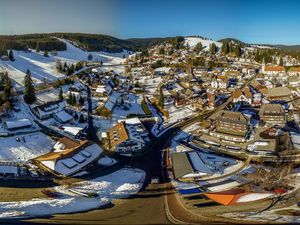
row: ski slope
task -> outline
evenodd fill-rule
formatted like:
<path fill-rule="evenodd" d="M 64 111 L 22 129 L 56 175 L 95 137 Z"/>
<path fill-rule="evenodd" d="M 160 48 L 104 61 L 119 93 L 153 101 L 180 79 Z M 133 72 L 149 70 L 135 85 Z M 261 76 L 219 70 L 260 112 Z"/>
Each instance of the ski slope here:
<path fill-rule="evenodd" d="M 67 51 L 58 51 L 56 56 L 52 56 L 49 52 L 49 57 L 44 57 L 42 52 L 37 52 L 33 50 L 31 52 L 17 51 L 13 50 L 15 61 L 0 61 L 0 71 L 8 71 L 9 75 L 14 81 L 16 88 L 23 87 L 23 82 L 27 69 L 30 70 L 35 84 L 40 84 L 46 81 L 54 81 L 65 77 L 65 75 L 57 72 L 56 69 L 56 61 L 60 60 L 63 63 L 71 64 L 75 63 L 79 61 L 87 61 L 88 55 L 92 53 L 93 57 L 92 61 L 102 61 L 106 65 L 116 65 L 123 64 L 125 60 L 123 57 L 125 54 L 126 58 L 130 53 L 129 51 L 125 50 L 119 53 L 95 52 L 88 52 L 81 49 L 73 45 L 69 41 L 62 39 L 58 39 L 66 43 L 67 47 Z"/>
<path fill-rule="evenodd" d="M 184 43 L 190 47 L 193 48 L 194 48 L 200 41 L 203 47 L 203 50 L 208 51 L 209 49 L 210 44 L 214 43 L 219 48 L 221 48 L 222 44 L 223 43 L 211 40 L 206 40 L 200 37 L 185 37 Z"/>

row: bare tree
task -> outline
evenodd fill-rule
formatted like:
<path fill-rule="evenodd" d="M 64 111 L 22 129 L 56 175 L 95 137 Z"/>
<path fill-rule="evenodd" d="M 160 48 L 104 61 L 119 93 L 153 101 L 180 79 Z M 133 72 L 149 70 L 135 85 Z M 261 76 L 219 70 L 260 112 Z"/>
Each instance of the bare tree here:
<path fill-rule="evenodd" d="M 284 189 L 292 189 L 294 184 L 295 179 L 295 175 L 292 174 L 293 165 L 289 164 L 276 164 L 273 168 L 267 167 L 256 167 L 256 172 L 252 173 L 253 174 L 248 174 L 246 178 L 251 182 L 256 185 L 259 186 L 265 190 L 269 190 L 268 191 L 281 188 Z"/>

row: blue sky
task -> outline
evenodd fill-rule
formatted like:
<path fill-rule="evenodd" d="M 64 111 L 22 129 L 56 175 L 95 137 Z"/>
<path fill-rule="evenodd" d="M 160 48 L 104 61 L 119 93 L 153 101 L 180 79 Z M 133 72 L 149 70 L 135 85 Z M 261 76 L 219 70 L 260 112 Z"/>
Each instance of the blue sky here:
<path fill-rule="evenodd" d="M 199 35 L 215 39 L 230 37 L 236 38 L 249 43 L 292 44 L 300 44 L 300 1 L 292 0 L 279 1 L 255 0 L 211 0 L 205 1 L 197 0 L 103 0 L 24 0 L 0 0 L 0 34 L 13 34 L 39 32 L 53 32 L 57 31 L 68 32 L 79 32 L 108 34 L 122 38 L 143 37 L 160 37 L 182 35 Z"/>

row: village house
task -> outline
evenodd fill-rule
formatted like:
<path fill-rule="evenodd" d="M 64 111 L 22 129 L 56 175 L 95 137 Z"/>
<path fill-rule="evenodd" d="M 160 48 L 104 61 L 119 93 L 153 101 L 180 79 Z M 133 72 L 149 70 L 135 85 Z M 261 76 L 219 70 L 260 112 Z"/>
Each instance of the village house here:
<path fill-rule="evenodd" d="M 285 68 L 282 66 L 272 66 L 263 64 L 262 67 L 262 73 L 271 77 L 277 76 L 275 75 L 284 76 L 285 74 Z"/>
<path fill-rule="evenodd" d="M 268 89 L 266 94 L 265 94 L 268 100 L 273 101 L 275 100 L 280 101 L 288 101 L 292 100 L 292 95 L 291 90 L 287 87 L 274 87 L 276 88 L 272 88 Z"/>
<path fill-rule="evenodd" d="M 300 67 L 292 67 L 294 68 L 290 68 L 287 73 L 289 76 L 299 76 L 300 74 Z"/>
<path fill-rule="evenodd" d="M 286 121 L 285 112 L 283 108 L 280 104 L 263 104 L 260 108 L 259 114 L 260 118 L 260 123 L 261 125 L 268 124 L 272 124 L 281 125 L 285 124 Z"/>
<path fill-rule="evenodd" d="M 298 87 L 300 84 L 300 79 L 299 75 L 292 75 L 288 77 L 287 80 L 287 84 L 292 87 Z"/>
<path fill-rule="evenodd" d="M 63 110 L 65 109 L 66 105 L 65 101 L 61 100 L 55 100 L 57 101 L 52 101 L 45 103 L 44 103 L 37 105 L 33 105 L 32 107 L 32 111 L 35 116 L 39 119 L 42 120 L 50 118 L 53 114 L 58 113 Z"/>
<path fill-rule="evenodd" d="M 108 137 L 109 141 L 110 149 L 111 150 L 118 153 L 129 154 L 143 150 L 146 146 L 149 139 L 148 138 L 148 133 L 141 123 L 136 121 L 138 119 L 132 118 L 136 120 L 134 122 L 132 119 L 127 121 L 122 121 L 117 124 L 111 128 L 108 132 Z"/>
<path fill-rule="evenodd" d="M 40 168 L 53 174 L 57 176 L 64 176 L 62 177 L 70 176 L 80 171 L 84 168 L 98 159 L 103 155 L 103 150 L 96 144 L 91 143 L 86 140 L 80 141 L 75 140 L 64 137 L 64 138 L 59 139 L 53 148 L 53 151 L 38 157 L 32 160 L 34 164 Z"/>
<path fill-rule="evenodd" d="M 217 76 L 219 77 L 214 77 L 211 81 L 211 87 L 215 89 L 227 89 L 229 85 L 229 81 L 228 77 L 224 76 Z"/>
<path fill-rule="evenodd" d="M 235 90 L 232 94 L 233 101 L 234 103 L 241 102 L 245 102 L 251 105 L 252 103 L 253 96 L 249 88 L 244 88 L 243 90 L 237 89 L 239 90 Z"/>
<path fill-rule="evenodd" d="M 210 133 L 211 135 L 219 138 L 222 139 L 233 141 L 243 142 L 246 141 L 246 136 L 249 130 L 250 126 L 250 122 L 249 118 L 243 115 L 242 113 L 238 112 L 233 112 L 224 110 L 220 110 L 222 111 L 217 112 L 212 118 L 215 123 L 215 130 Z"/>

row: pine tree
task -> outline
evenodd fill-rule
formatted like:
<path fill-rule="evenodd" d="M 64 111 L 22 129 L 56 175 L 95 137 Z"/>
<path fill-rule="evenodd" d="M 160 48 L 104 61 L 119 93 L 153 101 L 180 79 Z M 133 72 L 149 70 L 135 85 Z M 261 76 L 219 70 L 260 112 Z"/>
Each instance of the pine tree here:
<path fill-rule="evenodd" d="M 222 45 L 221 50 L 222 53 L 226 55 L 227 53 L 228 55 L 229 49 L 229 42 L 226 40 L 225 40 Z"/>
<path fill-rule="evenodd" d="M 71 92 L 70 91 L 68 97 L 67 102 L 68 104 L 73 105 L 73 96 Z"/>
<path fill-rule="evenodd" d="M 79 99 L 79 104 L 82 106 L 84 103 L 84 99 L 81 95 Z"/>
<path fill-rule="evenodd" d="M 8 59 L 9 57 L 10 61 L 15 61 L 12 49 L 9 51 Z"/>
<path fill-rule="evenodd" d="M 279 64 L 281 66 L 283 66 L 284 62 L 283 63 L 283 59 L 284 58 L 280 57 Z"/>
<path fill-rule="evenodd" d="M 91 54 L 89 54 L 87 58 L 90 62 L 93 58 L 93 55 Z"/>
<path fill-rule="evenodd" d="M 35 94 L 35 90 L 31 76 L 31 73 L 29 69 L 26 71 L 26 75 L 24 79 L 24 100 L 27 104 L 31 104 L 35 102 L 36 98 Z"/>
<path fill-rule="evenodd" d="M 56 68 L 58 72 L 62 72 L 63 71 L 63 67 L 61 61 L 57 61 L 56 64 Z"/>
<path fill-rule="evenodd" d="M 85 121 L 85 120 L 82 114 L 81 114 L 78 121 L 80 123 L 84 123 Z"/>
<path fill-rule="evenodd" d="M 210 53 L 212 54 L 216 54 L 217 50 L 217 47 L 215 43 L 211 43 L 213 44 L 210 44 Z"/>
<path fill-rule="evenodd" d="M 39 47 L 40 43 L 38 42 L 37 41 L 36 48 L 36 52 L 40 52 L 40 45 Z"/>
<path fill-rule="evenodd" d="M 77 101 L 75 94 L 73 94 L 72 99 L 72 105 L 76 105 Z"/>
<path fill-rule="evenodd" d="M 75 66 L 75 70 L 77 71 L 83 68 L 83 66 L 81 62 L 77 62 Z"/>
<path fill-rule="evenodd" d="M 64 99 L 63 94 L 62 88 L 60 88 L 59 95 L 59 100 L 63 100 Z"/>
<path fill-rule="evenodd" d="M 49 57 L 48 51 L 44 51 L 44 57 Z"/>
<path fill-rule="evenodd" d="M 200 53 L 203 48 L 202 43 L 200 42 L 196 44 L 194 48 L 194 53 L 195 51 L 198 55 Z"/>

